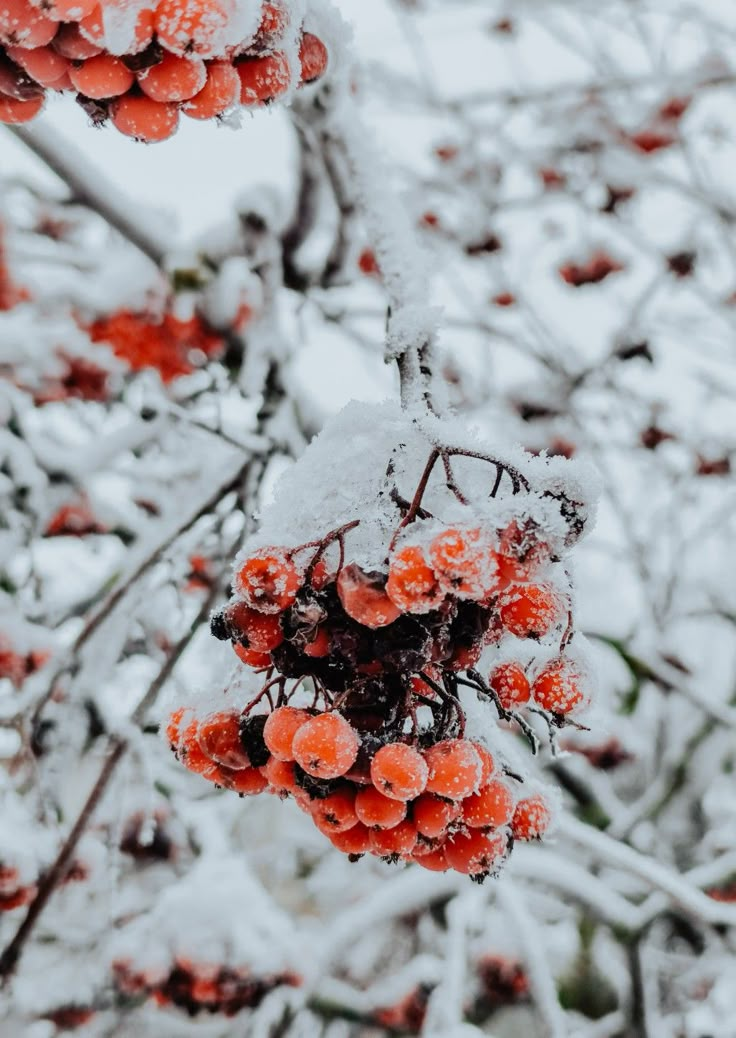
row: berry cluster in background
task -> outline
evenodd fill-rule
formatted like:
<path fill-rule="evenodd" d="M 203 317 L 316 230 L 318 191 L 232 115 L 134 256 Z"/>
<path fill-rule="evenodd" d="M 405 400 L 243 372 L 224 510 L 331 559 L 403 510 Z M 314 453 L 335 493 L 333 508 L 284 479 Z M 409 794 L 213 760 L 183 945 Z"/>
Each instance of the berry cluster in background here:
<path fill-rule="evenodd" d="M 211 619 L 213 635 L 232 644 L 240 660 L 252 671 L 254 695 L 236 709 L 206 711 L 179 706 L 170 716 L 166 736 L 185 767 L 242 796 L 266 792 L 292 797 L 336 847 L 354 858 L 367 852 L 394 861 L 405 859 L 436 871 L 454 870 L 480 879 L 497 871 L 517 840 L 540 838 L 551 822 L 550 806 L 494 745 L 496 723 L 522 734 L 536 754 L 540 741 L 534 722 L 542 722 L 554 748 L 555 731 L 577 721 L 590 698 L 590 683 L 580 651 L 573 650 L 573 602 L 564 557 L 585 529 L 589 507 L 583 487 L 562 474 L 573 463 L 536 459 L 536 468 L 522 455 L 490 454 L 476 445 L 446 446 L 441 425 L 427 435 L 380 409 L 349 407 L 349 420 L 397 426 L 374 464 L 383 467 L 371 504 L 362 478 L 331 491 L 319 469 L 330 447 L 343 451 L 346 474 L 351 446 L 338 447 L 343 419 L 337 419 L 284 478 L 256 536 L 236 563 L 233 599 Z M 324 511 L 342 521 L 315 537 L 307 494 L 322 496 Z M 283 533 L 290 502 L 299 501 L 306 519 L 292 506 L 292 537 L 300 530 L 305 540 L 268 543 L 271 533 Z"/>
<path fill-rule="evenodd" d="M 195 120 L 219 118 L 240 106 L 252 109 L 284 97 L 295 86 L 313 82 L 323 75 L 328 65 L 328 50 L 320 38 L 305 30 L 298 14 L 283 0 L 163 0 L 131 4 L 107 0 L 0 0 L 0 122 L 17 125 L 31 121 L 42 110 L 48 91 L 72 92 L 97 126 L 110 121 L 120 133 L 144 142 L 162 141 L 175 134 L 182 114 Z"/>

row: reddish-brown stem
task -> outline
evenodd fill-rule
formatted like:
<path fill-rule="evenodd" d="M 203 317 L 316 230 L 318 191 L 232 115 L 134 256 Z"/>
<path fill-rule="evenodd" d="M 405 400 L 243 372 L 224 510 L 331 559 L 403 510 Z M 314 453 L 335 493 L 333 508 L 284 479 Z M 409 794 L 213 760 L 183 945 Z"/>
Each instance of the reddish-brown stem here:
<path fill-rule="evenodd" d="M 436 463 L 441 454 L 440 449 L 435 447 L 432 451 L 426 464 L 408 511 L 399 524 L 393 536 L 389 545 L 389 554 L 393 549 L 401 530 L 414 521 L 416 517 L 433 470 Z"/>

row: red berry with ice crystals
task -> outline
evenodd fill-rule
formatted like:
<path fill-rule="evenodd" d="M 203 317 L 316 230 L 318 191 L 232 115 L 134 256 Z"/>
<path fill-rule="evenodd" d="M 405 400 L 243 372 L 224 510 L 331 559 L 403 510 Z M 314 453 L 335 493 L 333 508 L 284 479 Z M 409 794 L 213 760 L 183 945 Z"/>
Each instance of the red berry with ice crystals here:
<path fill-rule="evenodd" d="M 530 683 L 522 667 L 515 662 L 509 662 L 498 665 L 491 674 L 489 680 L 490 687 L 496 694 L 501 707 L 506 710 L 512 710 L 528 702 L 531 694 Z"/>
<path fill-rule="evenodd" d="M 481 759 L 472 743 L 463 739 L 451 739 L 438 743 L 426 751 L 425 756 L 429 771 L 426 786 L 427 791 L 455 800 L 462 800 L 476 791 L 480 784 L 483 769 Z"/>
<path fill-rule="evenodd" d="M 387 594 L 383 577 L 379 574 L 367 573 L 354 563 L 342 568 L 337 581 L 337 590 L 340 601 L 346 613 L 357 622 L 372 629 L 388 626 L 401 616 L 401 611 Z"/>
<path fill-rule="evenodd" d="M 551 820 L 551 815 L 547 804 L 542 796 L 536 795 L 521 800 L 516 804 L 511 824 L 511 830 L 515 839 L 520 840 L 540 839 L 548 828 Z"/>
<path fill-rule="evenodd" d="M 445 594 L 438 581 L 434 571 L 428 563 L 421 546 L 409 545 L 403 547 L 394 553 L 391 559 L 386 587 L 386 593 L 394 604 L 403 612 L 422 614 L 437 608 L 445 598 Z"/>
<path fill-rule="evenodd" d="M 535 702 L 544 709 L 556 714 L 566 715 L 585 703 L 585 698 L 581 676 L 574 664 L 566 658 L 559 657 L 546 665 L 533 682 L 531 691 Z"/>
<path fill-rule="evenodd" d="M 303 575 L 284 550 L 277 548 L 264 548 L 250 558 L 241 566 L 236 575 L 235 582 L 236 590 L 250 606 L 260 612 L 274 614 L 284 611 L 292 605 L 302 584 Z"/>
<path fill-rule="evenodd" d="M 339 714 L 333 712 L 313 717 L 300 726 L 294 737 L 292 746 L 295 759 L 302 769 L 315 778 L 332 779 L 345 775 L 355 763 L 360 745 L 358 736 L 347 720 Z"/>
<path fill-rule="evenodd" d="M 540 639 L 548 634 L 560 621 L 562 614 L 562 606 L 559 595 L 549 584 L 517 584 L 511 586 L 504 594 L 499 610 L 501 621 L 508 632 L 520 638 Z"/>

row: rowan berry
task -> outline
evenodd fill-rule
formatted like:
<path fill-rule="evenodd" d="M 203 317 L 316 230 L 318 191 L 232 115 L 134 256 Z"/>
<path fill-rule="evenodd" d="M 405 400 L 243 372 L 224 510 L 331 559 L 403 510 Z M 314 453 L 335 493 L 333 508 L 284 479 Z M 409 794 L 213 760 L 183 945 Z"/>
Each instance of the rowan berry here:
<path fill-rule="evenodd" d="M 501 780 L 493 779 L 476 793 L 465 799 L 462 804 L 463 819 L 466 825 L 472 828 L 481 828 L 490 826 L 495 828 L 507 824 L 511 819 L 514 809 L 514 801 L 511 791 Z"/>
<path fill-rule="evenodd" d="M 387 595 L 383 576 L 375 573 L 365 573 L 357 564 L 351 564 L 342 568 L 337 580 L 338 596 L 346 613 L 357 622 L 372 629 L 384 627 L 392 623 L 401 615 L 401 611 Z"/>
<path fill-rule="evenodd" d="M 501 707 L 506 710 L 511 710 L 528 702 L 531 694 L 529 681 L 521 665 L 511 662 L 498 665 L 491 674 L 489 680 L 490 687 L 496 694 Z"/>
<path fill-rule="evenodd" d="M 240 80 L 234 67 L 228 61 L 214 61 L 207 64 L 207 76 L 204 87 L 183 106 L 183 111 L 188 117 L 204 120 L 219 116 L 236 104 L 239 98 Z"/>
<path fill-rule="evenodd" d="M 47 45 L 54 39 L 59 25 L 36 8 L 27 0 L 1 0 L 0 5 L 0 43 L 29 49 Z"/>
<path fill-rule="evenodd" d="M 228 13 L 224 6 L 214 0 L 160 0 L 156 8 L 155 19 L 155 29 L 158 41 L 170 51 L 182 55 L 195 53 L 204 56 L 211 56 L 216 48 L 218 39 L 228 23 Z"/>
<path fill-rule="evenodd" d="M 520 840 L 540 839 L 548 828 L 551 820 L 551 815 L 548 807 L 542 796 L 536 795 L 518 801 L 511 822 L 511 830 L 515 839 Z"/>
<path fill-rule="evenodd" d="M 205 85 L 207 77 L 205 63 L 198 57 L 185 57 L 165 52 L 160 62 L 146 69 L 138 74 L 138 84 L 145 95 L 158 102 L 181 102 L 191 99 L 201 91 Z"/>
<path fill-rule="evenodd" d="M 10 97 L 0 96 L 0 122 L 7 124 L 21 124 L 32 120 L 42 109 L 44 102 L 44 97 L 26 101 L 20 101 Z"/>
<path fill-rule="evenodd" d="M 390 829 L 399 824 L 406 817 L 407 809 L 405 802 L 391 799 L 387 797 L 373 786 L 367 786 L 362 788 L 357 792 L 355 804 L 356 813 L 360 821 L 370 828 Z"/>
<path fill-rule="evenodd" d="M 496 769 L 495 760 L 487 748 L 482 744 L 474 741 L 472 744 L 481 761 L 482 768 L 479 788 L 481 788 L 489 782 Z"/>
<path fill-rule="evenodd" d="M 90 14 L 99 0 L 40 0 L 33 5 L 43 10 L 46 16 L 58 22 L 78 22 L 84 17 Z"/>
<path fill-rule="evenodd" d="M 484 644 L 482 640 L 469 645 L 459 645 L 454 648 L 451 654 L 444 662 L 444 668 L 457 672 L 473 667 L 477 664 L 483 652 Z"/>
<path fill-rule="evenodd" d="M 295 760 L 293 745 L 295 735 L 303 725 L 311 719 L 311 715 L 305 710 L 287 706 L 281 706 L 273 710 L 267 718 L 263 731 L 264 741 L 270 752 L 275 758 L 285 761 L 291 761 Z"/>
<path fill-rule="evenodd" d="M 280 97 L 288 90 L 291 79 L 291 70 L 287 56 L 282 51 L 264 56 L 248 58 L 237 63 L 236 70 L 239 76 L 241 85 L 240 102 L 245 106 L 249 106 L 266 103 Z"/>
<path fill-rule="evenodd" d="M 279 548 L 264 548 L 245 562 L 241 567 L 235 577 L 236 590 L 251 607 L 263 613 L 277 613 L 288 609 L 294 602 L 303 581 L 303 575 L 285 551 Z"/>
<path fill-rule="evenodd" d="M 418 844 L 412 856 L 412 860 L 420 866 L 430 871 L 439 872 L 446 872 L 451 868 L 447 858 L 444 845 L 431 848 L 426 852 L 422 851 L 418 852 Z"/>
<path fill-rule="evenodd" d="M 310 586 L 317 591 L 324 589 L 330 583 L 334 581 L 334 575 L 324 555 L 321 555 L 311 568 L 309 580 Z"/>
<path fill-rule="evenodd" d="M 32 49 L 25 49 L 21 47 L 7 47 L 6 52 L 13 61 L 22 68 L 40 85 L 46 87 L 52 87 L 67 73 L 70 67 L 69 61 L 49 46 L 45 46 Z M 3 86 L 0 82 L 0 91 Z"/>
<path fill-rule="evenodd" d="M 354 765 L 359 749 L 359 738 L 347 720 L 339 714 L 333 712 L 313 717 L 301 726 L 294 736 L 292 747 L 295 759 L 304 771 L 316 778 L 331 779 L 343 776 Z"/>
<path fill-rule="evenodd" d="M 460 831 L 450 836 L 444 846 L 446 859 L 450 867 L 456 871 L 466 875 L 475 876 L 487 875 L 499 864 L 507 848 L 507 840 L 504 834 L 499 832 L 486 833 L 476 829 L 468 831 Z"/>
<path fill-rule="evenodd" d="M 581 675 L 570 660 L 560 657 L 547 664 L 534 680 L 531 690 L 535 702 L 544 709 L 557 714 L 568 714 L 583 703 L 585 698 L 581 683 Z"/>
<path fill-rule="evenodd" d="M 386 587 L 386 592 L 393 603 L 403 612 L 422 614 L 437 608 L 445 598 L 445 594 L 427 560 L 421 547 L 414 545 L 402 547 L 392 555 Z"/>
<path fill-rule="evenodd" d="M 439 582 L 446 592 L 460 598 L 481 601 L 493 586 L 492 580 L 495 570 L 490 541 L 477 529 L 450 528 L 437 535 L 430 544 L 429 553 L 432 566 Z"/>
<path fill-rule="evenodd" d="M 101 54 L 103 50 L 103 46 L 92 42 L 83 36 L 77 23 L 68 23 L 60 25 L 51 45 L 60 54 L 72 61 L 83 61 Z"/>
<path fill-rule="evenodd" d="M 210 759 L 227 768 L 234 770 L 245 768 L 250 765 L 250 760 L 242 745 L 240 737 L 240 716 L 235 713 L 220 712 L 209 716 L 200 723 L 197 737 L 200 748 Z"/>
<path fill-rule="evenodd" d="M 523 582 L 531 580 L 548 553 L 546 545 L 540 540 L 537 529 L 528 522 L 513 520 L 499 534 L 497 562 L 500 577 L 507 582 Z"/>
<path fill-rule="evenodd" d="M 285 761 L 272 756 L 266 764 L 262 766 L 261 772 L 267 780 L 271 792 L 281 797 L 285 797 L 298 789 L 295 766 L 294 761 Z"/>
<path fill-rule="evenodd" d="M 187 769 L 206 778 L 213 776 L 218 770 L 218 765 L 206 755 L 199 745 L 198 736 L 199 724 L 198 720 L 193 720 L 182 733 L 177 748 L 177 755 Z"/>
<path fill-rule="evenodd" d="M 289 22 L 289 14 L 283 4 L 277 3 L 267 2 L 263 4 L 261 20 L 257 32 L 257 36 L 266 35 L 282 35 L 288 26 Z"/>
<path fill-rule="evenodd" d="M 132 36 L 121 46 L 115 46 L 115 52 L 119 54 L 124 53 L 128 55 L 136 54 L 146 49 L 152 42 L 155 30 L 154 23 L 155 11 L 150 8 L 144 8 L 138 12 Z M 97 4 L 89 14 L 79 20 L 79 29 L 81 34 L 91 42 L 104 47 L 106 43 L 103 8 L 102 4 Z"/>
<path fill-rule="evenodd" d="M 116 128 L 125 135 L 146 143 L 160 142 L 172 136 L 177 130 L 179 118 L 178 108 L 173 104 L 161 104 L 145 96 L 125 95 L 115 101 L 111 109 L 111 119 Z"/>
<path fill-rule="evenodd" d="M 0 912 L 10 911 L 28 904 L 32 901 L 36 893 L 36 887 L 31 885 L 17 888 L 14 892 L 7 894 L 0 894 Z"/>
<path fill-rule="evenodd" d="M 397 855 L 403 857 L 410 855 L 417 843 L 417 831 L 413 823 L 409 819 L 404 819 L 395 826 L 388 829 L 373 829 L 370 833 L 370 848 L 373 854 L 383 857 Z"/>
<path fill-rule="evenodd" d="M 265 791 L 269 786 L 268 780 L 258 767 L 249 767 L 237 770 L 233 770 L 220 767 L 214 781 L 228 789 L 242 795 L 257 795 Z"/>
<path fill-rule="evenodd" d="M 261 652 L 245 647 L 238 643 L 234 643 L 233 648 L 235 652 L 244 664 L 255 669 L 264 669 L 270 667 L 272 663 L 270 654 L 266 652 Z"/>
<path fill-rule="evenodd" d="M 284 640 L 284 635 L 279 616 L 257 610 L 250 607 L 243 602 L 236 602 L 228 606 L 225 612 L 225 619 L 231 630 L 237 635 L 239 640 L 247 644 L 247 648 L 252 649 L 259 653 L 268 653 L 279 646 Z"/>
<path fill-rule="evenodd" d="M 325 627 L 321 627 L 316 630 L 313 640 L 305 645 L 304 649 L 304 653 L 311 658 L 323 658 L 329 655 L 330 649 L 330 639 L 328 631 Z"/>
<path fill-rule="evenodd" d="M 461 807 L 460 803 L 441 798 L 431 793 L 424 793 L 412 803 L 412 816 L 417 830 L 420 835 L 432 839 L 442 836 L 451 824 L 461 814 Z"/>
<path fill-rule="evenodd" d="M 483 771 L 481 759 L 472 743 L 464 739 L 452 739 L 440 742 L 429 748 L 425 753 L 425 759 L 428 765 L 429 771 L 426 787 L 427 791 L 454 800 L 463 800 L 478 789 Z"/>
<path fill-rule="evenodd" d="M 511 586 L 505 593 L 499 610 L 500 618 L 506 630 L 517 637 L 539 639 L 548 634 L 561 619 L 562 608 L 559 596 L 549 584 L 517 584 Z"/>
<path fill-rule="evenodd" d="M 369 851 L 371 831 L 360 822 L 358 822 L 349 829 L 339 832 L 326 833 L 332 844 L 339 850 L 348 855 L 361 855 Z"/>
<path fill-rule="evenodd" d="M 372 759 L 370 771 L 372 782 L 378 790 L 391 799 L 402 801 L 409 801 L 420 795 L 426 786 L 428 771 L 428 767 L 422 755 L 415 749 L 403 743 L 393 743 L 381 747 Z"/>
<path fill-rule="evenodd" d="M 324 833 L 345 831 L 353 827 L 358 821 L 355 806 L 356 793 L 353 787 L 347 785 L 321 799 L 315 799 L 312 803 L 312 816 L 317 827 Z"/>
<path fill-rule="evenodd" d="M 119 96 L 127 92 L 135 81 L 135 76 L 118 57 L 103 53 L 88 59 L 78 66 L 73 64 L 68 71 L 74 87 L 85 96 L 94 99 L 105 99 Z"/>
<path fill-rule="evenodd" d="M 321 39 L 309 32 L 305 32 L 300 43 L 299 57 L 301 70 L 301 83 L 310 83 L 320 78 L 325 72 L 327 68 L 329 57 L 327 49 Z"/>
<path fill-rule="evenodd" d="M 183 707 L 173 711 L 169 718 L 166 729 L 166 736 L 169 743 L 172 747 L 176 748 L 179 743 L 183 721 L 188 711 Z"/>

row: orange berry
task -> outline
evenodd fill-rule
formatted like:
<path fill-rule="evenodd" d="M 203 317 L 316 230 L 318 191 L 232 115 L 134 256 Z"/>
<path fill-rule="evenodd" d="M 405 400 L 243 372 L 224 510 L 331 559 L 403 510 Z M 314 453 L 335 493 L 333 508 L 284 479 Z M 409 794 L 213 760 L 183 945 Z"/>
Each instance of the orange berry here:
<path fill-rule="evenodd" d="M 484 644 L 481 640 L 473 644 L 464 646 L 457 646 L 448 659 L 444 661 L 444 668 L 457 672 L 467 669 L 476 665 L 482 654 L 484 648 Z"/>
<path fill-rule="evenodd" d="M 283 798 L 290 793 L 294 793 L 298 786 L 296 778 L 295 766 L 293 761 L 284 761 L 272 756 L 269 760 L 260 770 L 267 780 L 271 792 Z"/>
<path fill-rule="evenodd" d="M 217 48 L 218 38 L 228 23 L 228 13 L 225 7 L 215 0 L 160 0 L 157 6 L 155 16 L 155 29 L 159 42 L 170 51 L 182 55 L 195 53 L 204 56 L 212 56 Z"/>
<path fill-rule="evenodd" d="M 240 100 L 242 105 L 249 106 L 269 102 L 283 95 L 289 88 L 291 77 L 291 71 L 287 56 L 282 51 L 264 56 L 248 58 L 235 66 L 240 79 L 241 87 Z"/>
<path fill-rule="evenodd" d="M 357 564 L 351 564 L 342 568 L 337 580 L 338 596 L 346 613 L 357 622 L 372 629 L 383 627 L 393 623 L 402 613 L 387 595 L 382 576 L 378 574 L 365 573 Z"/>
<path fill-rule="evenodd" d="M 50 87 L 57 83 L 69 69 L 69 61 L 49 46 L 44 46 L 31 49 L 8 46 L 5 51 L 14 62 L 25 70 L 36 82 L 45 87 Z"/>
<path fill-rule="evenodd" d="M 221 712 L 209 716 L 200 723 L 198 734 L 199 746 L 210 759 L 223 766 L 232 770 L 242 769 L 250 766 L 250 761 L 240 739 L 240 718 L 238 714 Z"/>
<path fill-rule="evenodd" d="M 206 69 L 203 61 L 197 57 L 184 57 L 165 52 L 160 62 L 146 69 L 138 74 L 138 84 L 145 95 L 158 102 L 181 102 L 191 99 L 202 90 L 206 82 Z"/>
<path fill-rule="evenodd" d="M 41 110 L 44 103 L 44 97 L 26 101 L 21 101 L 10 97 L 0 96 L 0 122 L 7 124 L 21 124 L 31 121 Z"/>
<path fill-rule="evenodd" d="M 207 79 L 202 89 L 189 100 L 182 109 L 186 115 L 192 118 L 204 120 L 219 116 L 236 104 L 239 98 L 240 80 L 235 68 L 228 61 L 214 61 L 207 64 Z"/>
<path fill-rule="evenodd" d="M 444 845 L 430 849 L 427 853 L 422 852 L 420 853 L 415 849 L 412 859 L 415 863 L 428 870 L 438 872 L 445 872 L 449 870 L 450 866 L 447 859 Z"/>
<path fill-rule="evenodd" d="M 182 733 L 177 749 L 177 756 L 187 769 L 206 778 L 211 778 L 218 770 L 218 765 L 207 756 L 200 747 L 198 739 L 199 721 L 193 720 Z"/>
<path fill-rule="evenodd" d="M 245 647 L 238 643 L 233 643 L 233 649 L 243 663 L 255 669 L 264 669 L 270 667 L 272 663 L 270 654 L 266 652 L 261 652 Z"/>
<path fill-rule="evenodd" d="M 89 59 L 78 66 L 72 65 L 68 72 L 75 88 L 86 97 L 100 100 L 119 96 L 127 92 L 135 81 L 135 76 L 123 63 L 119 58 L 103 53 Z"/>
<path fill-rule="evenodd" d="M 248 768 L 237 770 L 226 769 L 221 767 L 218 772 L 218 777 L 214 780 L 226 788 L 242 795 L 257 795 L 265 791 L 268 787 L 268 781 L 259 768 Z"/>
<path fill-rule="evenodd" d="M 444 847 L 447 861 L 451 868 L 460 873 L 473 876 L 488 874 L 499 864 L 506 850 L 507 840 L 504 834 L 499 832 L 485 833 L 479 830 L 472 830 L 468 832 L 457 832 L 449 838 Z"/>
<path fill-rule="evenodd" d="M 304 647 L 304 653 L 311 658 L 323 658 L 329 655 L 330 647 L 330 640 L 328 632 L 325 626 L 317 629 L 313 640 Z"/>
<path fill-rule="evenodd" d="M 287 706 L 281 706 L 273 710 L 267 718 L 263 731 L 263 738 L 268 749 L 275 758 L 285 761 L 291 761 L 295 760 L 293 745 L 295 735 L 303 725 L 311 719 L 311 715 L 305 710 Z"/>
<path fill-rule="evenodd" d="M 489 540 L 477 529 L 450 528 L 437 535 L 433 540 L 429 549 L 430 560 L 438 581 L 446 593 L 462 598 L 480 601 L 487 595 L 494 582 L 495 566 Z"/>
<path fill-rule="evenodd" d="M 310 577 L 310 585 L 315 590 L 321 590 L 334 580 L 334 576 L 323 554 L 313 566 Z"/>
<path fill-rule="evenodd" d="M 488 750 L 483 744 L 473 741 L 473 745 L 481 761 L 482 771 L 480 781 L 480 789 L 488 783 L 496 769 L 494 758 Z"/>
<path fill-rule="evenodd" d="M 514 801 L 512 793 L 504 783 L 498 780 L 492 780 L 477 793 L 472 795 L 464 800 L 462 805 L 463 819 L 465 824 L 473 828 L 498 827 L 505 825 L 510 821 L 514 810 Z"/>
<path fill-rule="evenodd" d="M 549 633 L 561 619 L 562 609 L 559 596 L 549 584 L 514 584 L 506 591 L 499 612 L 501 620 L 507 631 L 520 638 L 528 638 L 539 639 Z"/>
<path fill-rule="evenodd" d="M 412 806 L 413 819 L 418 833 L 427 838 L 434 839 L 443 835 L 449 826 L 459 815 L 461 811 L 460 803 L 441 798 L 431 793 L 424 793 L 415 800 Z"/>
<path fill-rule="evenodd" d="M 77 24 L 73 23 L 67 23 L 60 26 L 55 36 L 52 45 L 57 52 L 70 60 L 77 61 L 86 60 L 102 53 L 103 47 L 90 41 L 82 35 Z"/>
<path fill-rule="evenodd" d="M 355 808 L 357 816 L 362 823 L 370 828 L 390 829 L 399 824 L 405 818 L 407 809 L 404 802 L 390 799 L 372 786 L 367 786 L 360 789 L 356 795 Z"/>
<path fill-rule="evenodd" d="M 354 826 L 341 832 L 334 832 L 326 834 L 334 846 L 345 854 L 354 855 L 360 855 L 366 853 L 370 846 L 370 830 L 359 821 Z"/>
<path fill-rule="evenodd" d="M 277 548 L 264 548 L 245 562 L 236 574 L 235 585 L 238 592 L 252 608 L 264 613 L 277 613 L 288 609 L 294 602 L 303 581 L 303 575 L 284 550 Z"/>
<path fill-rule="evenodd" d="M 56 34 L 58 29 L 58 24 L 29 3 L 29 0 L 0 0 L 0 43 L 26 48 L 33 48 L 48 45 Z"/>
<path fill-rule="evenodd" d="M 526 840 L 539 839 L 549 827 L 551 816 L 548 806 L 541 795 L 535 795 L 519 801 L 516 806 L 511 823 L 511 828 L 514 838 L 518 840 Z"/>
<path fill-rule="evenodd" d="M 557 714 L 568 714 L 583 703 L 585 698 L 581 685 L 581 676 L 570 660 L 560 657 L 546 665 L 533 682 L 531 692 L 536 703 L 544 709 Z"/>
<path fill-rule="evenodd" d="M 182 724 L 184 717 L 187 712 L 186 708 L 181 707 L 171 713 L 166 728 L 166 736 L 171 746 L 176 747 L 179 742 Z"/>
<path fill-rule="evenodd" d="M 178 127 L 179 115 L 177 107 L 172 104 L 161 104 L 145 96 L 126 95 L 116 100 L 111 109 L 112 122 L 119 131 L 125 135 L 146 143 L 160 142 L 172 136 Z"/>
<path fill-rule="evenodd" d="M 479 787 L 483 769 L 481 759 L 472 743 L 464 739 L 444 740 L 429 748 L 425 753 L 425 759 L 428 765 L 429 773 L 426 787 L 427 791 L 454 800 L 462 800 L 476 791 Z"/>
<path fill-rule="evenodd" d="M 370 848 L 373 854 L 383 857 L 398 855 L 402 857 L 410 855 L 417 843 L 417 831 L 411 820 L 405 819 L 389 829 L 373 829 L 370 833 Z"/>
<path fill-rule="evenodd" d="M 333 712 L 313 717 L 298 728 L 293 740 L 292 747 L 295 759 L 302 769 L 314 777 L 328 779 L 341 777 L 354 765 L 359 749 L 359 738 L 347 720 L 339 714 Z"/>
<path fill-rule="evenodd" d="M 115 48 L 118 54 L 124 53 L 130 55 L 139 53 L 151 44 L 154 34 L 154 11 L 148 7 L 139 11 L 133 31 L 133 37 Z M 97 4 L 90 13 L 79 21 L 79 29 L 82 36 L 91 42 L 105 48 L 106 42 L 103 11 L 103 7 Z"/>
<path fill-rule="evenodd" d="M 489 685 L 496 694 L 502 707 L 507 710 L 511 710 L 528 702 L 531 694 L 530 684 L 522 667 L 515 663 L 509 662 L 500 665 L 494 669 L 489 678 Z"/>
<path fill-rule="evenodd" d="M 267 2 L 263 5 L 261 21 L 257 31 L 257 36 L 266 35 L 281 35 L 287 29 L 289 22 L 289 14 L 282 4 L 272 3 Z"/>
<path fill-rule="evenodd" d="M 323 833 L 340 832 L 346 831 L 356 825 L 358 820 L 355 810 L 356 793 L 352 787 L 346 786 L 321 799 L 315 799 L 312 803 L 312 816 L 316 825 Z"/>
<path fill-rule="evenodd" d="M 299 57 L 301 70 L 301 83 L 310 83 L 320 78 L 326 71 L 329 59 L 327 48 L 320 38 L 311 33 L 305 32 L 300 43 Z"/>
<path fill-rule="evenodd" d="M 391 799 L 402 801 L 412 800 L 421 794 L 427 783 L 428 767 L 422 755 L 415 749 L 403 743 L 393 743 L 381 747 L 376 753 L 371 763 L 370 773 L 372 782 L 378 790 Z"/>
<path fill-rule="evenodd" d="M 243 602 L 236 602 L 228 606 L 225 612 L 226 621 L 234 631 L 238 633 L 242 641 L 247 642 L 247 647 L 261 653 L 269 653 L 284 641 L 284 635 L 279 616 L 261 612 L 250 607 Z"/>
<path fill-rule="evenodd" d="M 35 6 L 43 10 L 46 16 L 58 22 L 77 22 L 91 13 L 97 3 L 97 0 L 40 0 Z"/>
<path fill-rule="evenodd" d="M 400 549 L 393 554 L 390 563 L 386 592 L 393 603 L 403 612 L 422 614 L 437 608 L 445 598 L 445 593 L 438 582 L 434 572 L 427 562 L 422 547 L 411 545 Z"/>

